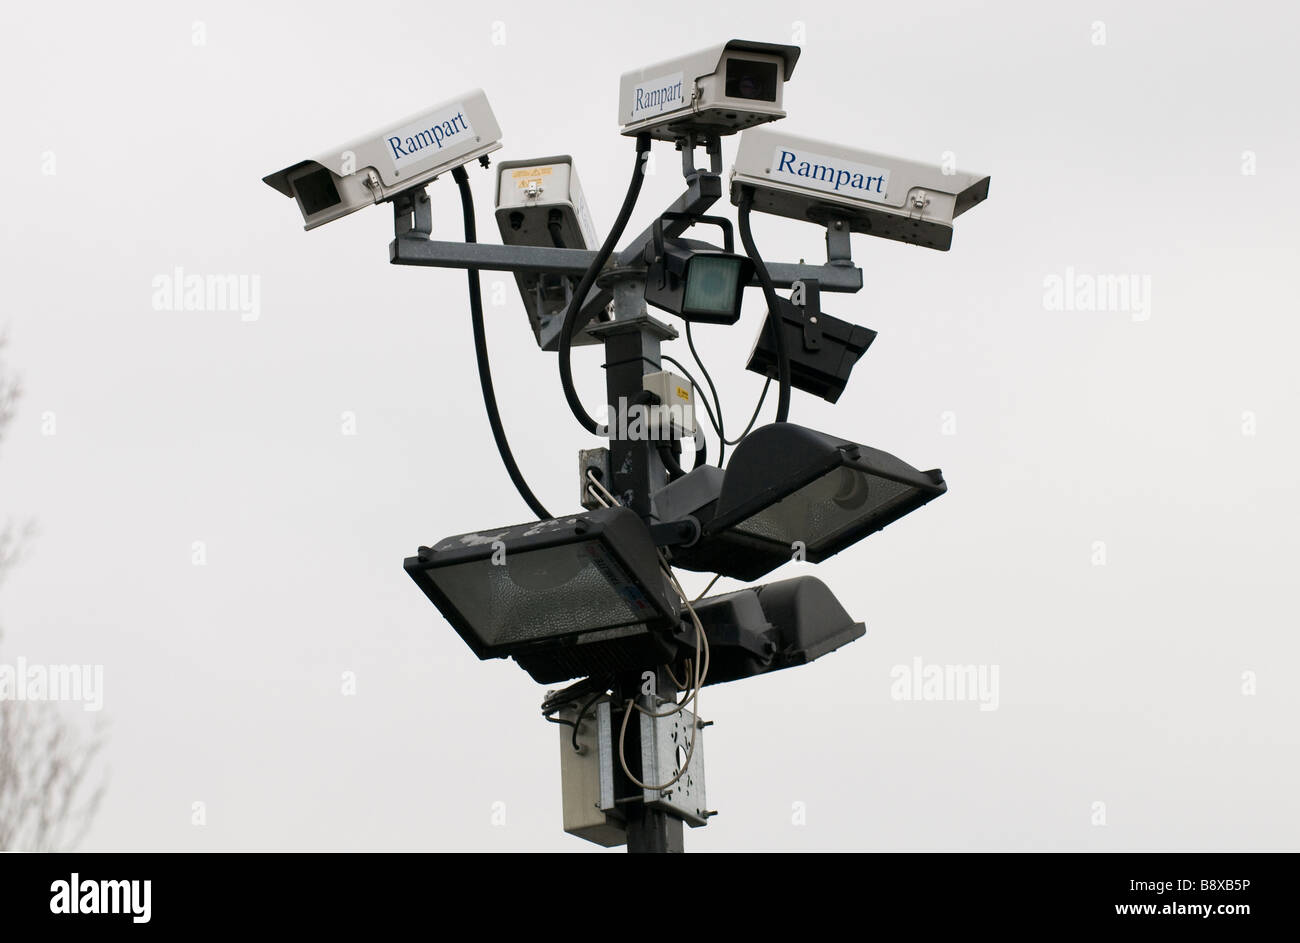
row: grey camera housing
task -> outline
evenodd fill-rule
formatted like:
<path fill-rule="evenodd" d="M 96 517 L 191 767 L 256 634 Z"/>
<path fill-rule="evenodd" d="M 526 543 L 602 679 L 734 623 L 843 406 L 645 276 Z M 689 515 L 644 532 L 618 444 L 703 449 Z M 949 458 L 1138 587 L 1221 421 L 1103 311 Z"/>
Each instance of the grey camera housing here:
<path fill-rule="evenodd" d="M 722 136 L 785 117 L 782 102 L 783 85 L 789 80 L 800 53 L 798 46 L 738 40 L 734 40 L 626 73 L 620 78 L 619 121 L 624 135 L 633 136 L 645 131 L 658 140 L 676 141 L 689 136 Z"/>
<path fill-rule="evenodd" d="M 559 155 L 528 160 L 505 161 L 497 164 L 496 217 L 503 244 L 515 246 L 552 247 L 593 251 L 599 247 L 599 240 L 570 155 Z M 516 271 L 515 279 L 539 347 L 544 350 L 556 350 L 565 311 L 579 279 L 533 271 Z M 575 346 L 599 342 L 584 329 L 573 338 Z"/>
<path fill-rule="evenodd" d="M 763 129 L 753 129 L 742 134 L 731 179 L 731 201 L 738 206 L 744 187 L 754 188 L 753 210 L 823 225 L 842 220 L 856 232 L 946 251 L 951 245 L 954 218 L 987 198 L 990 177 L 946 171 L 941 167 Z"/>
<path fill-rule="evenodd" d="M 304 229 L 310 230 L 363 208 L 392 199 L 397 194 L 430 181 L 441 174 L 501 148 L 501 130 L 483 91 L 476 89 L 393 123 L 373 133 L 265 176 L 264 182 L 297 202 L 304 219 Z"/>

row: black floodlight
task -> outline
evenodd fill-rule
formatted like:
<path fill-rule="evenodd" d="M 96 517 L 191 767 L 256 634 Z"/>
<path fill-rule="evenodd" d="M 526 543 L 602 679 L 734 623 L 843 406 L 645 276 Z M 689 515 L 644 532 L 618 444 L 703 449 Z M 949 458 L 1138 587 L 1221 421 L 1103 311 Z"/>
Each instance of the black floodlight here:
<path fill-rule="evenodd" d="M 667 589 L 654 543 L 644 522 L 630 509 L 615 506 L 566 517 L 448 538 L 404 561 L 404 568 L 480 659 L 512 656 L 539 682 L 548 683 L 600 672 L 668 662 L 677 650 L 671 634 L 679 628 L 678 605 Z"/>
<path fill-rule="evenodd" d="M 733 324 L 739 319 L 744 288 L 753 276 L 754 265 L 746 256 L 735 254 L 730 221 L 719 217 L 692 217 L 679 213 L 666 213 L 654 224 L 652 244 L 646 249 L 650 255 L 646 280 L 645 301 L 649 304 L 693 322 Z M 720 226 L 724 230 L 725 249 L 721 250 L 699 243 L 664 237 L 663 221 L 685 217 L 693 222 L 707 222 Z"/>
<path fill-rule="evenodd" d="M 856 363 L 876 337 L 876 332 L 821 312 L 819 284 L 814 280 L 803 280 L 802 305 L 793 302 L 800 292 L 792 293 L 792 300 L 780 299 L 779 317 L 769 312 L 757 339 L 746 369 L 778 380 L 777 355 L 773 331 L 777 322 L 784 333 L 785 348 L 789 353 L 791 385 L 833 403 L 838 400 Z"/>
<path fill-rule="evenodd" d="M 704 528 L 704 538 L 725 539 L 737 558 L 732 567 L 762 574 L 797 556 L 816 564 L 880 529 L 947 491 L 940 470 L 920 471 L 887 453 L 789 423 L 774 423 L 755 430 L 740 443 L 727 467 L 712 517 Z"/>
<path fill-rule="evenodd" d="M 695 609 L 705 631 L 711 653 L 707 684 L 721 683 L 806 664 L 865 635 L 864 623 L 855 622 L 824 583 L 812 576 L 803 576 L 712 597 L 696 604 Z"/>
<path fill-rule="evenodd" d="M 670 548 L 674 565 L 687 569 L 718 574 L 749 582 L 794 559 L 819 562 L 947 491 L 940 471 L 920 472 L 892 455 L 789 423 L 776 423 L 759 428 L 742 440 L 724 470 L 705 465 L 670 483 L 654 495 L 655 513 L 661 522 L 692 518 L 702 527 L 699 540 Z"/>

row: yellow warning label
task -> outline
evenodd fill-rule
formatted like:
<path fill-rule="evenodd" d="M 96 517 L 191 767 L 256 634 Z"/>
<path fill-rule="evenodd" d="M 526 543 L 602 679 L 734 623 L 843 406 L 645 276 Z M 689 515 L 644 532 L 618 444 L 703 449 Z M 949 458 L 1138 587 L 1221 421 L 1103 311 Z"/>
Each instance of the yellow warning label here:
<path fill-rule="evenodd" d="M 676 393 L 678 397 L 688 402 L 690 401 L 691 397 L 690 392 L 679 386 L 676 389 Z"/>
<path fill-rule="evenodd" d="M 539 167 L 519 168 L 511 171 L 511 176 L 516 182 L 517 188 L 525 189 L 534 184 L 541 185 L 543 177 L 551 175 L 554 168 L 548 165 Z"/>

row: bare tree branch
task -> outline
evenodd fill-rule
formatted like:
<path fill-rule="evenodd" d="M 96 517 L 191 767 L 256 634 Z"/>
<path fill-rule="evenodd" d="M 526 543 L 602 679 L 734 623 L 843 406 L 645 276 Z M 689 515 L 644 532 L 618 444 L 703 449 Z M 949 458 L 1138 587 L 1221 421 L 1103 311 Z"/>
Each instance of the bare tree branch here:
<path fill-rule="evenodd" d="M 0 334 L 0 440 L 2 440 L 7 426 L 12 419 L 16 412 L 18 400 L 21 394 L 21 389 L 18 379 L 7 371 L 3 353 L 7 343 L 7 338 L 6 334 Z"/>
<path fill-rule="evenodd" d="M 64 705 L 4 698 L 0 698 L 0 851 L 51 851 L 72 849 L 81 841 L 93 820 L 104 795 L 107 780 L 101 777 L 97 787 L 89 791 L 87 785 L 92 776 L 98 776 L 98 759 L 106 739 L 102 725 L 85 735 L 63 714 Z M 19 381 L 8 372 L 3 356 L 6 338 L 0 333 L 0 440 L 15 414 L 20 393 Z M 31 528 L 19 528 L 8 521 L 0 526 L 0 582 L 18 561 L 25 538 L 30 536 Z"/>

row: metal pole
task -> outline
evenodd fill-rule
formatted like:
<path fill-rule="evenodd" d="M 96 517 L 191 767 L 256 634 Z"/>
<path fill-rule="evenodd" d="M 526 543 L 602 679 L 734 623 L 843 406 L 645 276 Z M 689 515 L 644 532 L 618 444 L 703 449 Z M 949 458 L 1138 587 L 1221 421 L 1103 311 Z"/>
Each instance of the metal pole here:
<path fill-rule="evenodd" d="M 645 436 L 628 437 L 627 412 L 635 396 L 643 390 L 643 375 L 660 370 L 660 342 L 678 337 L 676 329 L 650 316 L 644 307 L 645 273 L 644 268 L 617 268 L 600 279 L 602 288 L 613 292 L 615 320 L 589 330 L 604 341 L 607 398 L 609 409 L 609 490 L 624 504 L 648 520 L 651 514 L 651 495 L 667 483 L 667 472 L 659 456 L 656 442 Z M 626 804 L 628 853 L 679 853 L 684 851 L 683 821 L 658 808 L 649 808 L 641 801 Z M 632 698 L 656 712 L 662 709 L 653 695 L 642 694 L 646 674 L 653 678 L 652 692 L 675 690 L 672 682 L 663 666 L 648 666 L 642 671 L 630 672 L 618 678 L 615 688 L 617 702 L 624 705 Z M 640 725 L 635 717 L 629 719 L 626 751 L 629 767 L 644 781 L 640 758 Z"/>
<path fill-rule="evenodd" d="M 620 269 L 601 280 L 612 285 L 615 302 L 615 317 L 613 321 L 591 328 L 588 332 L 604 342 L 607 397 L 609 412 L 609 442 L 611 481 L 605 485 L 625 505 L 633 509 L 645 520 L 651 513 L 651 495 L 667 484 L 667 473 L 657 451 L 657 443 L 644 436 L 627 438 L 628 414 L 635 397 L 643 391 L 643 375 L 661 370 L 660 342 L 678 337 L 674 328 L 646 313 L 644 300 L 645 270 Z"/>
<path fill-rule="evenodd" d="M 627 853 L 684 853 L 684 822 L 662 809 L 647 807 L 642 801 L 627 804 Z M 644 673 L 628 676 L 620 681 L 620 692 L 624 705 L 629 698 L 635 697 L 647 710 L 658 711 L 664 710 L 654 697 L 641 695 Z M 629 734 L 627 748 L 629 764 L 644 783 L 645 772 L 640 766 L 640 725 L 635 715 L 629 723 Z M 665 669 L 660 667 L 646 670 L 654 672 L 655 691 L 671 691 L 675 689 Z"/>

